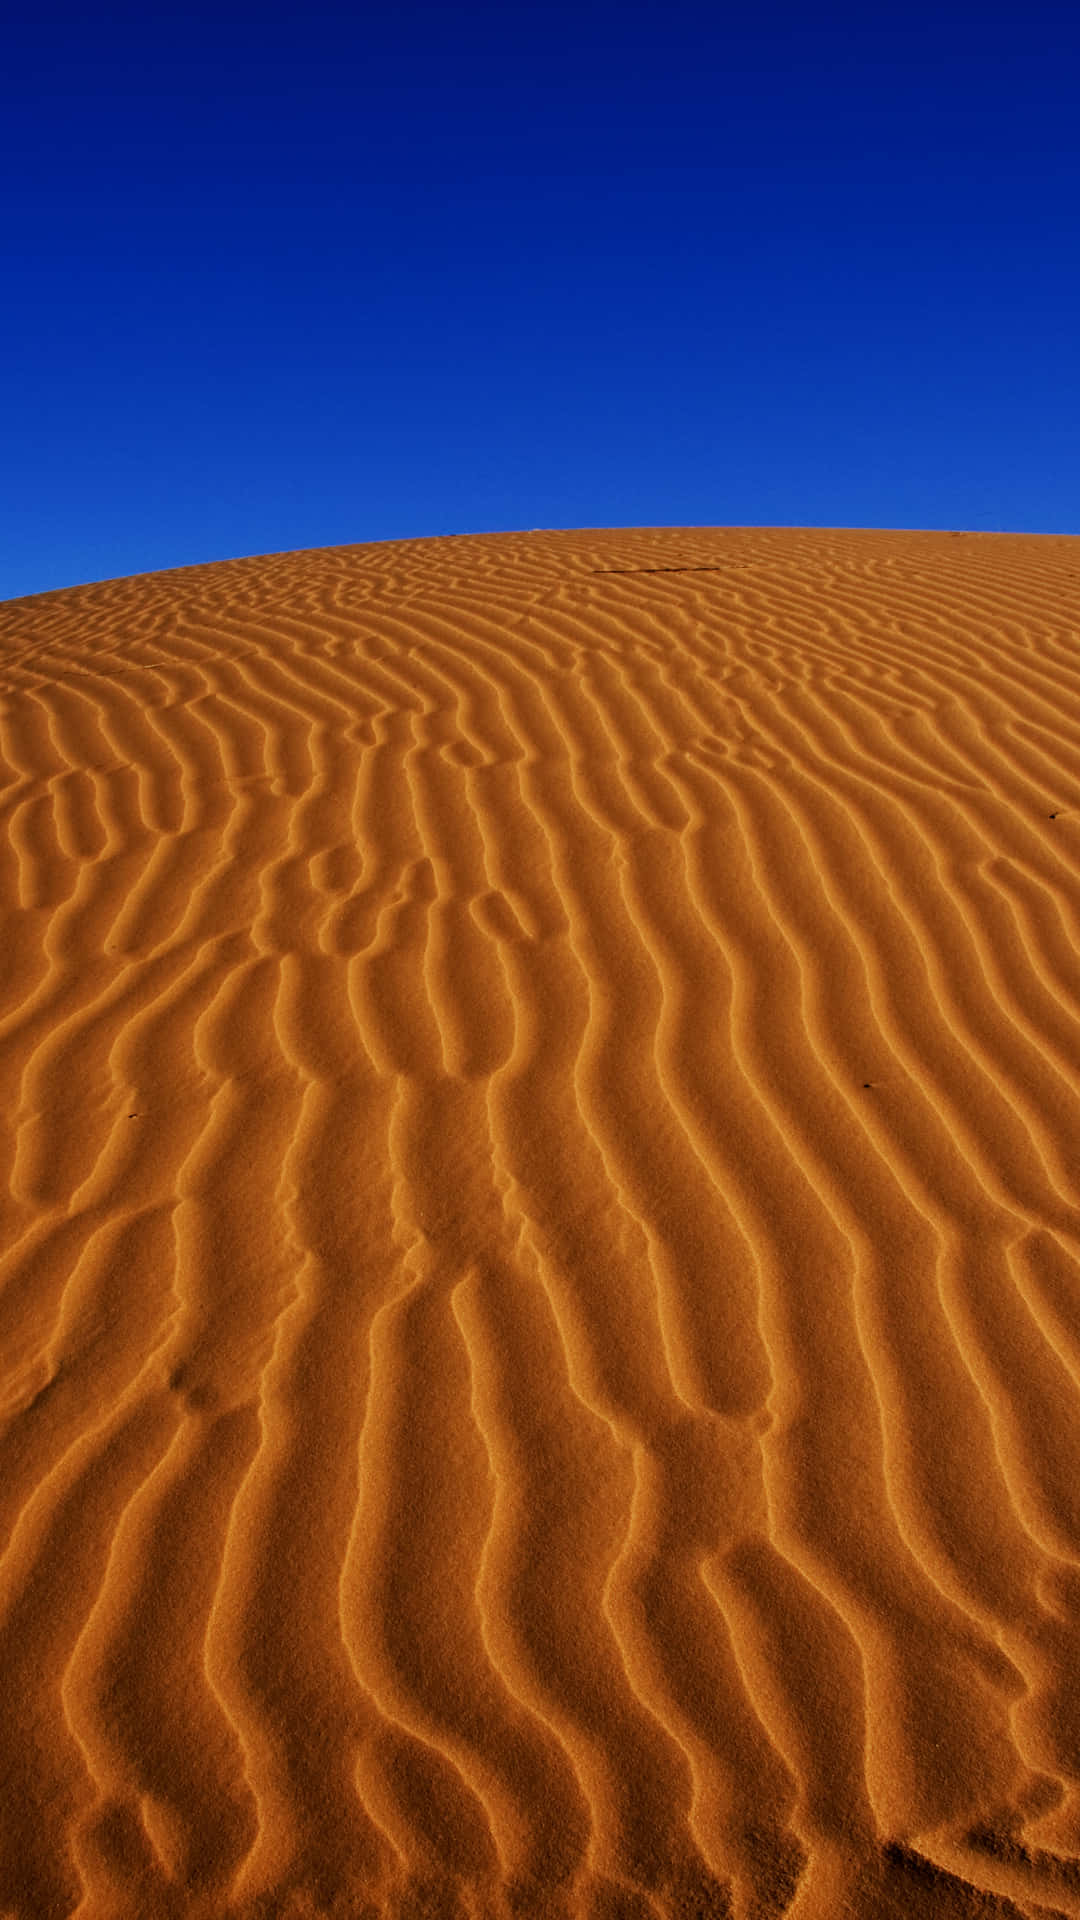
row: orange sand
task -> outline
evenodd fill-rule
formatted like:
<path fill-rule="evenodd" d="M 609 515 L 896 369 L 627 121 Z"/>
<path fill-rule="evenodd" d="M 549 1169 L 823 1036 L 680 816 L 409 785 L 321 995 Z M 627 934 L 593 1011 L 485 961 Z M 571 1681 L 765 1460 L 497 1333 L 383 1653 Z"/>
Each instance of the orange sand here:
<path fill-rule="evenodd" d="M 25 1920 L 314 1920 L 663 1920 L 1080 1914 L 1080 541 L 996 536 L 668 529 L 416 541 L 246 560 L 53 593 L 0 607 L 3 1209 L 0 1287 L 0 1915 Z"/>

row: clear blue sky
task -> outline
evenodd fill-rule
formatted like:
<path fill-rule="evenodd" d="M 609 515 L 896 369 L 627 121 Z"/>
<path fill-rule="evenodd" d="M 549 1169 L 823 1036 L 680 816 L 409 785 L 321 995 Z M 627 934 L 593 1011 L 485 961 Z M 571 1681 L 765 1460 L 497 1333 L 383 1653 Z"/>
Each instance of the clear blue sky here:
<path fill-rule="evenodd" d="M 1080 16 L 1074 6 L 807 6 L 472 4 L 157 8 L 27 7 L 7 19 L 0 142 L 4 295 L 0 301 L 0 596 L 239 554 L 405 536 L 546 526 L 669 524 L 869 525 L 1080 532 Z"/>

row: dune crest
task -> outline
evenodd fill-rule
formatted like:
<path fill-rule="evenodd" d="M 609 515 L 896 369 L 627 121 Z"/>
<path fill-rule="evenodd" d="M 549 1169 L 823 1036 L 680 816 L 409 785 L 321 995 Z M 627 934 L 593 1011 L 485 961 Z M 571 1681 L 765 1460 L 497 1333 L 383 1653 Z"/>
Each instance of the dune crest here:
<path fill-rule="evenodd" d="M 440 539 L 273 556 L 79 588 L 0 606 L 0 1076 L 4 1121 L 0 1279 L 0 1916 L 89 1920 L 889 1920 L 889 1916 L 1080 1916 L 1080 541 L 1006 536 L 747 530 L 639 530 Z"/>

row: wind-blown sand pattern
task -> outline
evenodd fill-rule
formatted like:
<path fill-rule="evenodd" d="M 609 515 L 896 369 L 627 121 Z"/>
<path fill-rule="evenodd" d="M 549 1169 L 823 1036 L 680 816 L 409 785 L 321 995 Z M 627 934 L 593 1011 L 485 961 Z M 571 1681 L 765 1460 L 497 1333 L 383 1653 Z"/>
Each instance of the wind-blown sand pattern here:
<path fill-rule="evenodd" d="M 414 541 L 239 561 L 55 593 L 1 607 L 0 1068 L 5 1125 L 0 1297 L 0 1916 L 94 1920 L 448 1920 L 1080 1915 L 1080 542 L 1003 536 L 667 530 Z"/>

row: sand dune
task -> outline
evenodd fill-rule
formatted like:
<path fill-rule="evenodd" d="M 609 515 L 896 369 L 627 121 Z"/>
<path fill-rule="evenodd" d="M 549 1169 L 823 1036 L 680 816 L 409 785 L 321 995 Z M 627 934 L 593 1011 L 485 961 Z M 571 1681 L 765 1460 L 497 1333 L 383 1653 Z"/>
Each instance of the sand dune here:
<path fill-rule="evenodd" d="M 1080 541 L 997 536 L 666 530 L 413 541 L 241 561 L 54 593 L 0 607 L 0 1077 L 4 1118 L 0 1302 L 0 1917 L 94 1920 L 671 1920 L 1080 1914 Z"/>

